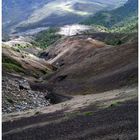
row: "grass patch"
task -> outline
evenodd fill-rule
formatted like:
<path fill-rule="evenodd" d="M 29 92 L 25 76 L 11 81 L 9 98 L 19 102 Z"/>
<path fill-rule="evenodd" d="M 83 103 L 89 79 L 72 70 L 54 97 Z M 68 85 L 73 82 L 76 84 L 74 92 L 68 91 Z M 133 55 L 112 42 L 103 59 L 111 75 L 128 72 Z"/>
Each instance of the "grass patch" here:
<path fill-rule="evenodd" d="M 93 114 L 93 112 L 89 111 L 88 112 L 84 112 L 83 115 L 88 116 L 92 116 Z"/>
<path fill-rule="evenodd" d="M 2 56 L 2 64 L 3 70 L 5 70 L 11 72 L 17 72 L 24 73 L 24 69 L 22 67 L 20 63 L 13 59 L 6 56 Z"/>
<path fill-rule="evenodd" d="M 49 28 L 48 30 L 44 31 L 41 32 L 36 35 L 36 37 L 35 42 L 36 40 L 36 45 L 40 47 L 41 48 L 45 49 L 46 48 L 52 44 L 54 43 L 61 38 L 61 35 L 60 35 L 56 33 L 60 30 L 57 28 Z"/>
<path fill-rule="evenodd" d="M 22 68 L 17 65 L 9 63 L 4 63 L 2 64 L 3 70 L 5 70 L 11 72 L 17 72 L 24 73 L 24 72 L 23 68 Z"/>
<path fill-rule="evenodd" d="M 4 55 L 2 57 L 2 63 L 7 63 L 14 64 L 21 67 L 21 64 L 19 63 L 15 60 Z"/>

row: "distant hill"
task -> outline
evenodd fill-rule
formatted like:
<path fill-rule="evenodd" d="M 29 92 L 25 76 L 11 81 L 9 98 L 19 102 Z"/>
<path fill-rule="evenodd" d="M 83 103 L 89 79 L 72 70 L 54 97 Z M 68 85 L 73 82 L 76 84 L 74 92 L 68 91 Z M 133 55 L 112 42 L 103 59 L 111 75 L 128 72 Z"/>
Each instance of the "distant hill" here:
<path fill-rule="evenodd" d="M 14 27 L 15 25 L 24 20 L 35 10 L 39 8 L 44 5 L 44 3 L 50 2 L 52 0 L 39 0 L 41 1 L 35 0 L 25 0 L 27 1 L 23 0 L 3 0 L 2 3 L 2 13 L 3 17 L 2 15 L 3 22 L 2 20 L 3 30 L 6 31 L 9 29 Z"/>
<path fill-rule="evenodd" d="M 11 33 L 19 32 L 23 32 L 31 29 L 35 29 L 40 27 L 53 26 L 62 26 L 60 25 L 75 23 L 80 22 L 86 18 L 102 10 L 110 10 L 120 6 L 124 4 L 127 0 L 107 0 L 109 1 L 103 0 L 38 0 L 9 0 L 3 0 L 2 3 L 2 7 L 3 21 L 2 26 L 3 24 L 3 31 L 6 32 L 13 32 Z"/>
<path fill-rule="evenodd" d="M 138 17 L 134 16 L 135 17 L 129 18 L 123 21 L 118 24 L 117 24 L 114 26 L 108 31 L 113 32 L 125 33 L 138 32 Z"/>
<path fill-rule="evenodd" d="M 110 11 L 103 11 L 98 13 L 91 17 L 87 19 L 83 22 L 82 22 L 83 24 L 92 25 L 99 25 L 109 28 L 113 28 L 120 27 L 119 30 L 121 31 L 126 30 L 127 32 L 128 28 L 127 28 L 128 26 L 130 30 L 136 29 L 137 28 L 138 14 L 138 0 L 128 0 L 128 2 L 122 6 L 114 10 Z"/>

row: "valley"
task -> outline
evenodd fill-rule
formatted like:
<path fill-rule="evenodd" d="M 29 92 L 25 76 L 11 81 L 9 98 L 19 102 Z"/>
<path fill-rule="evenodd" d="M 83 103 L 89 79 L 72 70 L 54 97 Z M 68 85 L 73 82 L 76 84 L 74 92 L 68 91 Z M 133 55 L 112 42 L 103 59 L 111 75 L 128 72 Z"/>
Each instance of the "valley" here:
<path fill-rule="evenodd" d="M 25 15 L 24 19 L 19 19 L 17 15 L 14 23 L 4 24 L 4 33 L 2 45 L 2 134 L 3 140 L 58 140 L 128 140 L 138 140 L 138 20 L 137 10 L 138 0 L 119 0 L 115 3 L 113 0 L 105 1 L 100 0 L 76 1 L 78 0 L 70 1 L 61 0 L 47 1 L 43 0 L 39 3 L 35 0 L 33 4 L 31 0 L 29 0 L 31 8 L 27 7 L 26 11 L 30 10 L 30 15 Z M 18 3 L 12 0 L 15 7 L 23 4 L 24 0 Z M 9 11 L 8 1 L 4 5 Z M 6 32 L 6 27 L 8 27 Z"/>
<path fill-rule="evenodd" d="M 8 54 L 9 52 L 3 48 L 3 55 L 11 56 L 14 60 L 19 61 L 23 68 L 23 71 L 19 72 L 16 68 L 8 69 L 3 65 L 3 139 L 8 139 L 12 137 L 14 139 L 39 139 L 40 135 L 42 140 L 47 138 L 52 139 L 88 139 L 92 138 L 99 139 L 104 139 L 113 138 L 115 134 L 119 139 L 137 138 L 137 121 L 136 117 L 137 111 L 137 75 L 138 77 L 137 68 L 137 42 L 135 42 L 137 35 L 130 36 L 124 35 L 114 35 L 114 39 L 118 36 L 123 40 L 128 41 L 121 45 L 114 46 L 101 42 L 111 35 L 113 39 L 113 35 L 105 33 L 96 33 L 91 35 L 77 35 L 69 37 L 65 37 L 60 39 L 46 50 L 37 49 L 36 51 L 32 48 L 20 48 L 20 55 L 26 52 L 23 59 L 18 56 L 17 60 L 15 55 L 19 53 L 15 49 L 12 55 Z M 115 118 L 109 118 L 104 114 L 112 116 L 115 111 L 117 116 L 120 120 L 115 121 Z M 102 125 L 97 123 L 95 122 L 100 122 L 99 118 L 101 118 L 104 117 Z M 106 123 L 111 120 L 112 124 L 106 128 Z M 44 73 L 41 69 L 45 66 L 48 70 L 44 69 Z M 118 136 L 118 129 L 123 129 L 122 130 Z M 129 132 L 130 131 L 132 135 L 128 135 L 125 131 Z M 41 51 L 39 58 L 37 53 Z M 121 125 L 117 128 L 116 123 Z M 69 126 L 66 133 L 67 124 Z M 78 134 L 73 134 L 75 130 Z M 127 118 L 128 114 L 131 119 Z M 39 132 L 34 135 L 35 131 Z M 104 132 L 101 136 L 99 133 Z M 7 88 L 4 84 L 8 84 Z M 124 113 L 121 113 L 121 108 Z M 69 125 L 70 122 L 74 125 Z M 113 58 L 114 57 L 117 52 L 117 56 Z M 82 129 L 81 131 L 81 125 L 83 125 Z M 111 131 L 110 135 L 107 134 Z M 99 127 L 97 132 L 97 126 Z"/>

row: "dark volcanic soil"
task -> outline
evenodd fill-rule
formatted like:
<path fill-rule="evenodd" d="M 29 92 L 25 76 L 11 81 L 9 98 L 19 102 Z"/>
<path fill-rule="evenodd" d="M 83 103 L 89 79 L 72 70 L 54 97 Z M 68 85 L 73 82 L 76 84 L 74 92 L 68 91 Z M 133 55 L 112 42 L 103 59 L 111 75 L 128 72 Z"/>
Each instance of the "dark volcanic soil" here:
<path fill-rule="evenodd" d="M 137 140 L 138 138 L 137 129 L 138 131 L 138 105 L 137 99 L 136 99 L 129 101 L 115 105 L 113 105 L 105 109 L 101 109 L 97 111 L 95 111 L 93 106 L 91 106 L 81 111 L 80 115 L 76 114 L 71 115 L 70 114 L 68 118 L 56 120 L 52 122 L 48 123 L 44 120 L 45 116 L 37 115 L 38 119 L 44 123 L 38 123 L 32 124 L 33 122 L 34 121 L 30 122 L 31 126 L 29 126 L 29 122 L 27 122 L 28 126 L 23 126 L 22 120 L 17 121 L 17 123 L 13 122 L 14 129 L 12 129 L 12 123 L 12 122 L 9 123 L 10 125 L 5 126 L 4 122 L 3 125 L 3 140 Z M 63 112 L 58 112 L 58 114 L 55 113 L 52 117 L 53 118 L 58 115 L 59 116 L 64 116 Z M 36 118 L 32 118 L 32 120 L 34 119 Z"/>
<path fill-rule="evenodd" d="M 19 114 L 13 114 L 3 116 L 3 140 L 138 140 L 138 109 L 137 90 L 133 85 L 137 85 L 138 67 L 138 45 L 137 40 L 130 41 L 118 46 L 110 46 L 98 40 L 94 37 L 79 38 L 71 37 L 72 38 L 67 38 L 58 42 L 44 52 L 48 55 L 45 59 L 49 61 L 47 63 L 57 66 L 57 70 L 53 73 L 49 73 L 49 76 L 45 71 L 44 75 L 39 79 L 42 83 L 30 82 L 29 90 L 38 90 L 41 92 L 48 91 L 48 95 L 50 93 L 56 95 L 57 98 L 63 97 L 65 101 L 67 95 L 73 96 L 72 100 L 62 103 L 51 106 L 47 108 L 40 107 L 39 110 L 36 110 Z M 39 67 L 37 61 L 34 65 Z M 15 87 L 16 82 L 11 81 Z M 10 92 L 5 92 L 10 94 L 13 88 L 11 88 Z M 27 60 L 32 64 L 32 61 L 29 61 L 30 56 Z M 103 106 L 98 106 L 100 102 Z M 14 100 L 12 95 L 10 99 Z M 33 98 L 33 100 L 38 100 L 37 98 Z M 46 64 L 46 61 L 42 60 L 42 61 Z M 111 104 L 107 104 L 109 100 Z M 4 53 L 7 53 L 6 48 Z M 14 93 L 15 93 L 17 88 L 15 88 Z M 85 107 L 85 110 L 80 108 Z M 123 90 L 121 88 L 125 86 Z M 26 99 L 28 99 L 28 95 Z"/>
<path fill-rule="evenodd" d="M 101 36 L 96 35 L 92 38 L 84 37 L 80 36 L 78 39 L 78 36 L 64 39 L 58 42 L 48 49 L 46 51 L 47 57 L 44 58 L 48 60 L 49 64 L 50 63 L 57 66 L 58 70 L 54 74 L 48 78 L 44 77 L 44 80 L 48 81 L 47 89 L 51 89 L 55 93 L 59 94 L 60 93 L 64 95 L 82 95 L 102 92 L 118 88 L 135 83 L 137 83 L 138 69 L 138 46 L 137 39 L 129 42 L 129 41 L 121 45 L 116 46 L 112 46 L 105 44 L 105 43 L 95 39 L 99 37 L 104 38 Z"/>

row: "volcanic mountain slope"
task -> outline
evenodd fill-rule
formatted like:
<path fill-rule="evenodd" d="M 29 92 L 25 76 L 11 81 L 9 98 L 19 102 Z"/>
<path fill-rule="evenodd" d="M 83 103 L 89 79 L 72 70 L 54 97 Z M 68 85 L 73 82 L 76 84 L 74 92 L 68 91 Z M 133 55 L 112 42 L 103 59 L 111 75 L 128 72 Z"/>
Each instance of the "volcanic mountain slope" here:
<path fill-rule="evenodd" d="M 138 139 L 138 135 L 137 128 L 138 128 L 137 101 L 136 99 L 132 99 L 134 100 L 123 102 L 124 103 L 118 102 L 111 104 L 106 108 L 96 110 L 95 105 L 91 105 L 87 108 L 76 112 L 70 113 L 72 112 L 66 112 L 66 110 L 58 111 L 48 114 L 42 114 L 30 116 L 30 117 L 25 114 L 23 118 L 17 118 L 13 119 L 12 114 L 9 116 L 10 120 L 6 122 L 3 122 L 3 135 L 2 135 L 4 140 L 19 140 L 19 138 L 22 140 L 28 139 L 39 140 L 44 140 L 48 139 L 53 140 L 92 140 L 90 139 L 99 140 L 110 140 L 108 139 L 117 140 L 115 139 L 124 140 L 136 140 Z M 107 102 L 107 100 L 105 101 L 100 101 L 103 103 Z M 131 89 L 131 94 L 132 96 L 133 92 Z M 71 104 L 72 107 L 76 104 Z M 125 91 L 120 91 L 121 93 L 120 94 Z M 93 100 L 97 98 L 95 96 L 95 98 Z M 105 94 L 104 97 L 106 96 Z M 46 110 L 45 108 L 44 111 Z M 12 117 L 12 122 L 11 120 Z"/>
<path fill-rule="evenodd" d="M 61 103 L 46 107 L 38 106 L 41 108 L 37 108 L 23 112 L 12 113 L 3 115 L 3 140 L 20 140 L 30 139 L 37 140 L 44 140 L 48 139 L 53 140 L 89 140 L 93 139 L 98 140 L 105 140 L 109 139 L 116 140 L 116 138 L 120 140 L 130 140 L 139 138 L 137 129 L 138 125 L 137 110 L 138 112 L 137 89 L 137 42 L 137 38 L 131 38 L 125 35 L 118 35 L 97 33 L 99 34 L 87 35 L 89 36 L 84 35 L 68 37 L 61 39 L 44 52 L 44 50 L 40 55 L 40 59 L 45 58 L 47 62 L 57 66 L 57 71 L 47 76 L 42 77 L 43 83 L 44 81 L 42 88 L 47 89 L 52 94 L 71 95 L 73 99 Z M 114 46 L 105 44 L 104 41 L 107 35 L 115 38 L 119 36 L 121 40 L 126 42 L 122 44 Z M 41 99 L 37 97 L 36 100 Z"/>
<path fill-rule="evenodd" d="M 121 32 L 117 30 L 120 33 L 107 33 L 108 29 L 104 28 L 105 33 L 100 32 L 96 33 L 92 30 L 84 32 L 80 35 L 66 37 L 62 36 L 55 39 L 47 38 L 44 33 L 42 37 L 46 38 L 40 47 L 48 47 L 48 49 L 44 50 L 36 46 L 39 42 L 37 43 L 27 38 L 19 38 L 3 43 L 2 55 L 3 59 L 2 61 L 3 73 L 2 86 L 3 90 L 2 94 L 3 128 L 3 140 L 23 140 L 27 139 L 36 140 L 89 140 L 93 139 L 98 140 L 105 140 L 109 139 L 116 140 L 134 140 L 138 139 L 138 99 L 137 101 L 138 93 L 137 85 L 138 79 L 138 54 L 137 15 L 133 20 L 136 21 L 130 32 Z M 126 0 L 89 0 L 85 2 L 84 0 L 40 0 L 30 0 L 24 5 L 25 0 L 20 0 L 20 2 L 15 2 L 18 0 L 6 0 L 2 2 L 4 8 L 3 14 L 8 13 L 7 19 L 4 19 L 3 27 L 13 32 L 22 31 L 55 24 L 60 25 L 68 23 L 77 22 L 90 15 L 102 10 L 111 10 L 125 3 Z M 118 14 L 114 19 L 126 15 L 125 10 L 122 12 L 111 12 L 112 16 Z M 127 28 L 123 21 L 118 20 L 117 26 L 124 24 L 123 27 Z M 103 19 L 100 17 L 101 20 L 106 21 L 106 15 Z M 12 8 L 7 7 L 12 4 Z M 13 9 L 14 16 L 11 15 Z M 44 46 L 46 40 L 48 44 Z M 49 46 L 51 41 L 54 43 Z M 130 12 L 134 10 L 132 8 Z M 131 29 L 129 27 L 127 31 Z M 41 37 L 39 40 L 42 41 Z M 132 2 L 132 0 L 127 0 Z M 115 32 L 116 30 L 111 31 Z"/>
<path fill-rule="evenodd" d="M 37 57 L 38 52 L 42 50 L 39 48 L 38 48 L 30 43 L 25 41 L 23 41 L 19 38 L 20 39 L 17 39 L 3 43 L 2 53 L 3 67 L 3 72 L 11 72 L 19 74 L 19 73 L 23 75 L 23 76 L 26 75 L 36 77 L 36 78 L 41 76 L 41 74 L 44 74 L 52 71 L 54 67 L 49 64 L 45 61 Z"/>
<path fill-rule="evenodd" d="M 137 82 L 137 66 L 138 68 L 137 59 L 137 51 L 138 47 L 137 42 L 137 38 L 133 39 L 122 44 L 114 46 L 105 44 L 104 42 L 95 39 L 93 38 L 98 38 L 103 39 L 104 35 L 100 34 L 97 34 L 89 36 L 74 36 L 69 38 L 65 38 L 62 40 L 60 40 L 51 47 L 45 52 L 41 53 L 41 57 L 43 57 L 50 63 L 60 68 L 51 77 L 45 79 L 49 80 L 48 85 L 49 90 L 51 90 L 55 93 L 67 94 L 68 95 L 73 94 L 71 95 L 84 94 L 91 94 L 100 92 L 117 88 L 130 84 Z M 120 39 L 124 39 L 126 36 L 123 35 Z M 114 35 L 109 34 L 112 36 Z"/>
<path fill-rule="evenodd" d="M 29 71 L 35 70 L 37 72 L 41 68 L 39 64 L 38 70 L 34 67 L 41 62 L 45 62 L 44 66 L 48 69 L 48 64 L 53 68 L 57 67 L 56 71 L 51 70 L 53 73 L 41 74 L 41 81 L 38 74 L 37 79 L 29 83 L 20 72 L 16 72 L 22 77 L 15 77 L 15 75 L 9 76 L 6 69 L 6 72 L 3 76 L 3 111 L 11 114 L 3 114 L 3 140 L 23 140 L 27 139 L 40 140 L 44 140 L 48 139 L 53 140 L 92 140 L 90 139 L 100 140 L 113 139 L 128 140 L 137 139 L 138 135 L 137 131 L 138 121 L 137 115 L 138 109 L 137 92 L 137 80 L 138 70 L 137 57 L 138 49 L 137 34 L 120 34 L 96 33 L 89 35 L 78 35 L 70 37 L 64 37 L 60 39 L 45 51 L 41 49 L 40 58 L 37 57 L 38 51 L 32 52 L 33 48 L 27 47 L 17 50 L 20 46 L 18 45 L 13 47 L 7 46 L 3 49 L 3 55 L 7 55 L 5 63 L 9 63 L 9 58 L 7 62 L 9 57 L 19 62 L 22 66 L 26 66 L 22 61 L 22 56 L 23 52 L 26 52 L 25 61 L 30 64 Z M 70 100 L 46 107 L 50 102 L 44 100 L 48 93 L 51 95 L 71 96 Z M 8 43 L 13 45 L 15 41 Z M 32 53 L 33 57 L 28 58 Z M 34 91 L 31 89 L 36 89 L 39 91 Z M 111 42 L 115 39 L 115 43 Z M 27 67 L 23 68 L 27 71 Z M 16 63 L 12 61 L 15 65 Z"/>
<path fill-rule="evenodd" d="M 18 39 L 13 40 L 3 43 L 2 50 L 2 75 L 3 73 L 2 80 L 2 110 L 4 114 L 7 113 L 18 112 L 27 110 L 39 107 L 46 106 L 50 104 L 48 100 L 45 99 L 45 96 L 49 93 L 46 91 L 38 91 L 40 90 L 33 91 L 30 86 L 30 81 L 41 81 L 41 76 L 47 75 L 48 74 L 54 72 L 55 68 L 44 60 L 39 58 L 38 58 L 37 54 L 41 49 L 38 48 L 30 42 L 27 42 L 27 40 L 22 38 L 18 38 Z"/>

